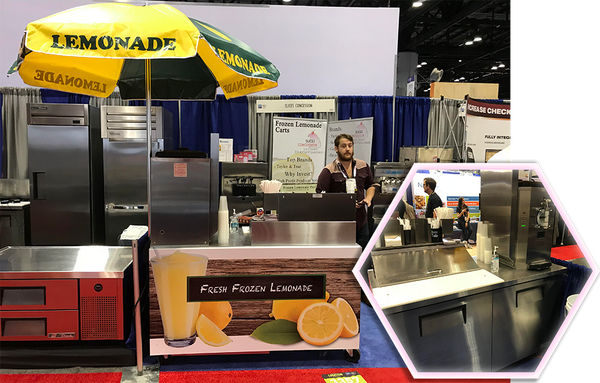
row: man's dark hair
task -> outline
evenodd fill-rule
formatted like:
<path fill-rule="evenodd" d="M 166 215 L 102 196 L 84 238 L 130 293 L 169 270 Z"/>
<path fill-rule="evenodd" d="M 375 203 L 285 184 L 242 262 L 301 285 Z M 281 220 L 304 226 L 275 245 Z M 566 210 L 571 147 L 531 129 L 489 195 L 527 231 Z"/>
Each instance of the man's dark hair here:
<path fill-rule="evenodd" d="M 431 191 L 435 191 L 436 186 L 436 182 L 433 178 L 429 177 L 428 177 L 424 179 L 424 184 L 429 185 L 429 187 L 433 190 Z"/>
<path fill-rule="evenodd" d="M 346 139 L 353 143 L 353 138 L 352 136 L 348 134 L 342 133 L 343 134 L 339 134 L 335 139 L 334 143 L 335 147 L 338 147 L 341 139 Z"/>

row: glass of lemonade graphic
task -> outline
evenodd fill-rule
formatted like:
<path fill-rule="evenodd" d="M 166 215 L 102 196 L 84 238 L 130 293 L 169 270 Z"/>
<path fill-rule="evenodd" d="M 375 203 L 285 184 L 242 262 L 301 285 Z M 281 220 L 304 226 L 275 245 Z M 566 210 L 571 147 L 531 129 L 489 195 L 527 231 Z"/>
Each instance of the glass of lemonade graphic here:
<path fill-rule="evenodd" d="M 194 344 L 196 337 L 196 323 L 199 317 L 200 303 L 196 302 L 187 303 L 187 280 L 189 276 L 205 276 L 208 258 L 202 255 L 193 255 L 177 251 L 171 255 L 155 257 L 150 260 L 151 261 L 157 293 L 164 331 L 164 338 L 166 345 L 174 347 L 184 347 Z"/>

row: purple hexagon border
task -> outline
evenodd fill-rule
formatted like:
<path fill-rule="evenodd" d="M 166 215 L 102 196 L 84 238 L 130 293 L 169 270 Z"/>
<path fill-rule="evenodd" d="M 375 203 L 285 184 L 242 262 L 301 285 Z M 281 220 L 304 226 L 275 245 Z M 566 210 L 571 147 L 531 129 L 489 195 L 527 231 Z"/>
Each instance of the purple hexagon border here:
<path fill-rule="evenodd" d="M 538 163 L 415 163 L 407 175 L 402 185 L 384 215 L 382 221 L 387 221 L 419 170 L 535 170 L 538 176 L 558 210 L 581 250 L 586 260 L 592 269 L 592 273 L 583 288 L 579 297 L 571 309 L 567 317 L 562 324 L 535 371 L 531 372 L 471 372 L 449 373 L 437 372 L 433 373 L 423 372 L 418 372 L 409 357 L 375 299 L 369 287 L 368 282 L 364 280 L 360 271 L 384 228 L 384 224 L 378 226 L 353 269 L 354 274 L 364 292 L 389 336 L 415 379 L 425 378 L 434 379 L 444 378 L 450 379 L 496 378 L 511 379 L 538 379 L 573 318 L 596 278 L 599 272 L 598 268 L 588 251 L 567 214 L 540 167 Z"/>

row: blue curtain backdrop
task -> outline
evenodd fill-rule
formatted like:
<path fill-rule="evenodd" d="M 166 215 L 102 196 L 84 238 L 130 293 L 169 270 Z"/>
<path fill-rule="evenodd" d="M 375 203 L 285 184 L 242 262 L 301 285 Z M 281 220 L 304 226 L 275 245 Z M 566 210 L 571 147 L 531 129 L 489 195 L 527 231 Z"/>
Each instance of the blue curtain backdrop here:
<path fill-rule="evenodd" d="M 391 144 L 392 130 L 392 97 L 386 96 L 338 96 L 338 116 L 339 120 L 343 120 L 373 117 L 373 132 L 372 153 L 371 162 L 388 161 L 393 161 L 393 156 Z"/>
<path fill-rule="evenodd" d="M 385 161 L 398 161 L 399 146 L 424 146 L 427 142 L 427 128 L 430 106 L 430 99 L 426 98 L 406 97 L 396 97 L 395 114 L 395 127 L 392 122 L 393 98 L 389 96 L 338 96 L 338 119 L 342 120 L 373 117 L 373 125 L 372 162 Z M 392 149 L 392 132 L 394 132 L 394 140 Z"/>
<path fill-rule="evenodd" d="M 428 138 L 428 121 L 431 102 L 429 98 L 403 97 L 397 97 L 395 106 L 394 149 L 393 155 L 394 161 L 398 161 L 399 155 L 399 148 L 402 146 L 426 146 Z"/>
<path fill-rule="evenodd" d="M 187 147 L 191 150 L 197 150 L 209 153 L 210 149 L 210 133 L 219 133 L 219 138 L 233 138 L 233 149 L 235 154 L 248 148 L 249 140 L 248 100 L 246 96 L 227 100 L 224 95 L 218 95 L 215 101 L 181 101 L 182 113 L 182 146 Z"/>
<path fill-rule="evenodd" d="M 338 96 L 338 119 L 343 120 L 373 117 L 374 126 L 372 156 L 371 161 L 398 161 L 399 146 L 425 146 L 427 142 L 427 125 L 430 108 L 430 98 L 396 97 L 395 114 L 395 126 L 392 126 L 392 96 Z M 210 133 L 219 133 L 221 138 L 233 138 L 235 153 L 248 149 L 249 141 L 248 128 L 249 124 L 247 96 L 228 100 L 222 95 L 217 95 L 216 101 L 181 101 L 181 142 L 179 142 L 179 134 L 180 126 L 178 101 L 152 101 L 152 105 L 164 107 L 172 113 L 174 130 L 174 148 L 182 147 L 210 153 Z M 90 97 L 81 95 L 45 89 L 41 89 L 43 103 L 89 103 Z M 316 95 L 282 95 L 281 99 L 315 99 Z M 301 118 L 314 118 L 314 113 L 303 113 L 299 114 L 283 114 L 283 116 Z M 130 105 L 144 106 L 146 101 L 130 101 Z M 0 121 L 0 145 L 3 140 Z M 392 132 L 394 132 L 394 144 L 392 149 Z"/>
<path fill-rule="evenodd" d="M 90 96 L 72 93 L 63 92 L 54 90 L 46 89 L 41 89 L 40 92 L 42 99 L 42 103 L 58 103 L 65 104 L 63 103 L 84 104 L 89 104 Z"/>
<path fill-rule="evenodd" d="M 175 148 L 183 147 L 196 151 L 200 151 L 210 154 L 210 133 L 219 133 L 219 138 L 234 138 L 234 149 L 236 153 L 248 148 L 248 115 L 247 98 L 243 97 L 227 100 L 224 95 L 218 95 L 215 101 L 181 101 L 181 144 L 179 140 L 179 114 L 177 101 L 152 101 L 152 105 L 164 107 L 173 114 Z M 132 101 L 129 105 L 145 105 L 145 101 Z"/>

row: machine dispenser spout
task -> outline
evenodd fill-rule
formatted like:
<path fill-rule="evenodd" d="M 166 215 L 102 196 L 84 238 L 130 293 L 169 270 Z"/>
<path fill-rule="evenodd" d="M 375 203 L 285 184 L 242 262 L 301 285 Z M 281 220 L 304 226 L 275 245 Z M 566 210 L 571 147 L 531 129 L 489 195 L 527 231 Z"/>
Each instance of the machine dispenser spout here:
<path fill-rule="evenodd" d="M 549 218 L 552 210 L 550 206 L 551 200 L 544 198 L 541 203 L 541 207 L 536 208 L 537 212 L 535 228 L 549 229 L 550 225 Z"/>

